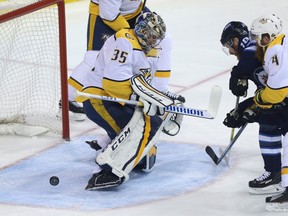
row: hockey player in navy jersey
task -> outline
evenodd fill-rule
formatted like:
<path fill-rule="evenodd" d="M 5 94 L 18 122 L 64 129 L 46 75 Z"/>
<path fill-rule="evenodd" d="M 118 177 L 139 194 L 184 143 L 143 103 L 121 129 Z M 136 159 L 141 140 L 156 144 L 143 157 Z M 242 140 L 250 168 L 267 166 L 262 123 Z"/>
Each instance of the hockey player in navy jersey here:
<path fill-rule="evenodd" d="M 284 189 L 280 186 L 281 178 L 280 172 L 281 170 L 281 151 L 282 147 L 281 136 L 281 130 L 278 129 L 279 122 L 274 118 L 273 113 L 262 113 L 256 116 L 253 112 L 251 113 L 249 107 L 254 104 L 253 97 L 251 97 L 238 104 L 238 107 L 229 112 L 223 123 L 228 127 L 241 127 L 246 122 L 252 122 L 257 121 L 259 124 L 259 142 L 261 153 L 263 159 L 265 172 L 260 176 L 249 182 L 249 192 L 253 194 L 269 194 L 278 193 Z M 246 96 L 248 88 L 248 79 L 256 85 L 257 89 L 265 86 L 267 75 L 262 66 L 262 53 L 259 49 L 256 56 L 256 41 L 249 39 L 249 31 L 247 27 L 244 23 L 237 21 L 230 22 L 224 27 L 221 38 L 221 43 L 225 52 L 228 54 L 235 55 L 239 61 L 237 65 L 232 68 L 229 84 L 229 88 L 234 95 L 238 97 L 242 96 Z"/>

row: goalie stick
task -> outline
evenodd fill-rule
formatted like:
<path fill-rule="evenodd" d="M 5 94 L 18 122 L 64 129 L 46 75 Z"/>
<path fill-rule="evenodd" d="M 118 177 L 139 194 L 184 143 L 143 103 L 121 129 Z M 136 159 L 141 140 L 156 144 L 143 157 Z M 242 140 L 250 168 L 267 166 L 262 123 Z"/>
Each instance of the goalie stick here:
<path fill-rule="evenodd" d="M 210 157 L 216 165 L 218 165 L 230 150 L 241 134 L 247 125 L 249 123 L 245 123 L 239 130 L 235 136 L 230 142 L 230 143 L 223 152 L 220 156 L 219 158 L 214 151 L 210 146 L 206 146 L 205 150 L 206 152 Z"/>
<path fill-rule="evenodd" d="M 184 107 L 179 107 L 172 105 L 165 107 L 165 111 L 172 113 L 180 114 L 189 116 L 202 118 L 207 119 L 213 119 L 215 118 L 217 114 L 222 92 L 221 88 L 218 86 L 213 86 L 211 90 L 210 98 L 208 108 L 207 110 L 196 109 L 192 108 Z M 91 98 L 109 101 L 116 102 L 121 102 L 133 105 L 139 106 L 143 106 L 143 104 L 141 101 L 129 100 L 118 98 L 98 95 L 81 92 L 76 91 L 76 97 L 80 97 Z"/>

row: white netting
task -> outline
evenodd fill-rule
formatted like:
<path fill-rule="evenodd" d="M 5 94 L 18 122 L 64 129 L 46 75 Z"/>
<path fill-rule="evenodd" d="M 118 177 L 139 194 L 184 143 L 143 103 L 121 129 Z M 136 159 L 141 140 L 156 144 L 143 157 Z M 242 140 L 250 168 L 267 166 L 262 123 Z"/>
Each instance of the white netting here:
<path fill-rule="evenodd" d="M 45 8 L 23 16 L 1 23 L 1 15 L 0 18 L 0 110 L 0 125 L 13 122 L 31 125 L 46 127 L 55 132 L 61 132 L 61 122 L 56 117 L 58 110 L 58 103 L 61 95 L 60 86 L 61 86 L 60 79 L 59 41 L 58 18 L 58 11 L 56 6 Z M 0 15 L 24 6 L 30 3 L 38 2 L 40 0 L 9 0 L 6 4 L 5 12 L 1 10 Z"/>
<path fill-rule="evenodd" d="M 35 3 L 40 1 L 42 0 L 7 0 L 3 2 L 1 0 L 0 3 L 0 15 L 8 12 L 14 10 L 27 6 L 27 5 Z"/>

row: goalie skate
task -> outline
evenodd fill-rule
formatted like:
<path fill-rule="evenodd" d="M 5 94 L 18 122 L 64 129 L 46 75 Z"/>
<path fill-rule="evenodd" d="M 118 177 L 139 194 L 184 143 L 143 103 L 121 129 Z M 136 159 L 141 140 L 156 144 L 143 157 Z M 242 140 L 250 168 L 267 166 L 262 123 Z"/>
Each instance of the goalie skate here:
<path fill-rule="evenodd" d="M 280 183 L 278 184 L 271 185 L 261 188 L 250 188 L 249 186 L 249 193 L 255 195 L 262 195 L 275 194 L 280 193 L 284 190 L 283 186 L 282 188 Z"/>
<path fill-rule="evenodd" d="M 121 178 L 111 172 L 104 170 L 101 171 L 101 172 L 93 174 L 88 183 L 88 184 L 85 189 L 91 191 L 104 188 L 114 187 L 119 185 L 123 182 L 124 178 Z"/>
<path fill-rule="evenodd" d="M 258 195 L 271 194 L 278 194 L 284 191 L 285 188 L 281 187 L 281 176 L 280 172 L 275 173 L 267 172 L 267 171 L 257 178 L 249 182 L 249 193 L 252 194 Z"/>
<path fill-rule="evenodd" d="M 83 107 L 80 106 L 77 102 L 69 100 L 69 119 L 76 121 L 84 121 L 86 118 L 86 116 L 84 112 Z M 62 117 L 62 103 L 60 99 L 59 104 L 59 109 L 57 115 L 57 116 L 60 120 Z"/>

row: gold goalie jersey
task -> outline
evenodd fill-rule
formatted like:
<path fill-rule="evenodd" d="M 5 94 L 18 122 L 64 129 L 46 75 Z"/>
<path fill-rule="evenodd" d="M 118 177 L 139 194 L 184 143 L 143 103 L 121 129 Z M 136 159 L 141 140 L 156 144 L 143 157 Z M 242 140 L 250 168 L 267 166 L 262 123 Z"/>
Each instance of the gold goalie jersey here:
<path fill-rule="evenodd" d="M 135 75 L 142 74 L 147 77 L 151 75 L 151 67 L 146 56 L 141 47 L 134 33 L 133 29 L 122 29 L 108 39 L 100 51 L 95 64 L 95 69 L 88 74 L 86 78 L 87 80 L 86 84 L 83 89 L 84 92 L 103 95 L 125 99 L 129 99 L 132 94 L 132 90 L 130 82 L 130 78 Z"/>
<path fill-rule="evenodd" d="M 288 38 L 283 34 L 273 40 L 269 46 L 266 52 L 265 51 L 264 63 L 263 67 L 268 73 L 267 85 L 265 89 L 261 93 L 261 97 L 262 101 L 266 103 L 275 104 L 283 101 L 288 95 Z"/>

